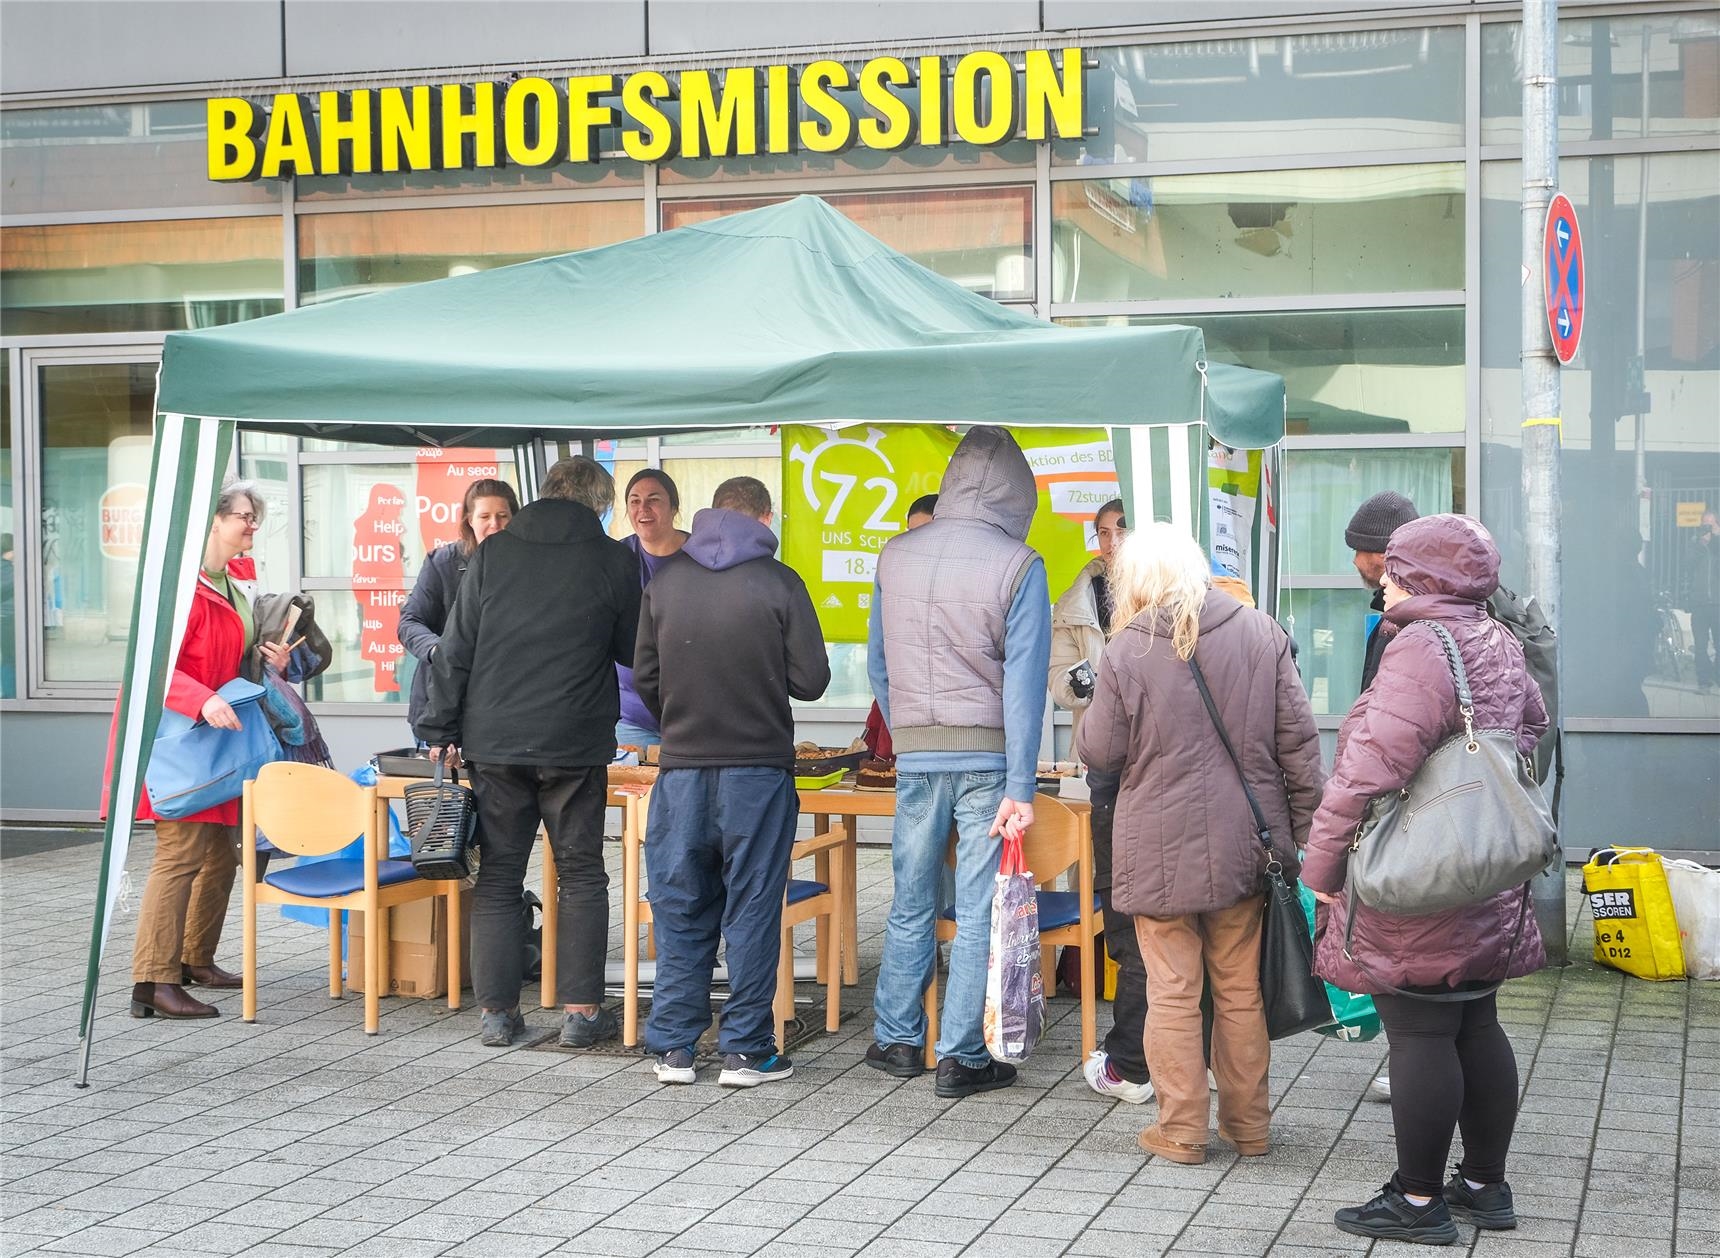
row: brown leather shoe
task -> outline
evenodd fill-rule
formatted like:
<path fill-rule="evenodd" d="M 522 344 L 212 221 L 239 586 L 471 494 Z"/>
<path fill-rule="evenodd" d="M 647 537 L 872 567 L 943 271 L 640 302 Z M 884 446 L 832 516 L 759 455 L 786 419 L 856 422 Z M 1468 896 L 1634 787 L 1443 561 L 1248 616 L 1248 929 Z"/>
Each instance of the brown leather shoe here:
<path fill-rule="evenodd" d="M 1206 1147 L 1174 1141 L 1165 1136 L 1158 1125 L 1154 1124 L 1141 1132 L 1138 1141 L 1141 1148 L 1154 1156 L 1181 1164 L 1194 1165 L 1203 1164 L 1206 1159 Z"/>
<path fill-rule="evenodd" d="M 134 985 L 130 1008 L 131 1016 L 138 1018 L 157 1016 L 173 1019 L 209 1018 L 219 1016 L 219 1009 L 190 996 L 180 985 L 160 983 L 139 983 Z"/>
<path fill-rule="evenodd" d="M 227 971 L 213 963 L 206 966 L 182 965 L 183 985 L 188 986 L 194 985 L 215 989 L 240 989 L 243 985 L 243 977 L 239 974 Z"/>

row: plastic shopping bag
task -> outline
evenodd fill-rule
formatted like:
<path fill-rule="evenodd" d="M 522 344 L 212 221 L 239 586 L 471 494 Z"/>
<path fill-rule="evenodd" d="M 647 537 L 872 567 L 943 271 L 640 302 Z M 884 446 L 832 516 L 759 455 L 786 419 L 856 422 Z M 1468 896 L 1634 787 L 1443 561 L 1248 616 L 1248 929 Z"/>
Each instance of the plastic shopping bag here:
<path fill-rule="evenodd" d="M 1350 993 L 1326 982 L 1326 991 L 1332 1011 L 1333 1019 L 1331 1023 L 1314 1029 L 1320 1033 L 1340 1040 L 1362 1042 L 1375 1038 L 1383 1028 L 1371 995 Z M 1311 935 L 1315 930 L 1315 917 L 1316 901 L 1311 889 L 1299 883 L 1300 900 L 1307 918 Z"/>
<path fill-rule="evenodd" d="M 1597 963 L 1652 981 L 1684 979 L 1685 968 L 1675 909 L 1661 857 L 1651 848 L 1615 846 L 1596 850 L 1582 869 L 1595 930 L 1594 957 Z"/>
<path fill-rule="evenodd" d="M 1669 860 L 1662 857 L 1665 874 L 1675 911 L 1686 972 L 1689 978 L 1711 980 L 1720 979 L 1720 871 L 1686 860 Z"/>
<path fill-rule="evenodd" d="M 987 1050 L 996 1061 L 1019 1062 L 1026 1059 L 1039 1039 L 1045 1024 L 1045 997 L 1040 962 L 1037 892 L 1032 874 L 1026 869 L 1021 838 L 1005 836 L 994 891 L 984 1017 L 984 1037 Z"/>

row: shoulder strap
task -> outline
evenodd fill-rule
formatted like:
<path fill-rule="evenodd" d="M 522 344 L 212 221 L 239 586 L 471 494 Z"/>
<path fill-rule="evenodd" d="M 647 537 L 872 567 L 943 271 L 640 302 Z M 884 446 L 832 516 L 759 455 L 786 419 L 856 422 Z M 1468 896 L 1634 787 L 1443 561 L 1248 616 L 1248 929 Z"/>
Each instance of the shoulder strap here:
<path fill-rule="evenodd" d="M 1449 630 L 1439 622 L 1428 618 L 1411 622 L 1407 629 L 1421 624 L 1429 627 L 1439 638 L 1449 666 L 1460 708 L 1473 713 L 1473 698 L 1459 649 Z"/>
<path fill-rule="evenodd" d="M 1271 832 L 1262 810 L 1248 782 L 1239 758 L 1229 737 L 1197 661 L 1191 656 L 1187 662 L 1200 695 L 1217 734 L 1236 771 L 1255 821 L 1257 835 L 1270 858 L 1274 858 L 1271 843 Z"/>

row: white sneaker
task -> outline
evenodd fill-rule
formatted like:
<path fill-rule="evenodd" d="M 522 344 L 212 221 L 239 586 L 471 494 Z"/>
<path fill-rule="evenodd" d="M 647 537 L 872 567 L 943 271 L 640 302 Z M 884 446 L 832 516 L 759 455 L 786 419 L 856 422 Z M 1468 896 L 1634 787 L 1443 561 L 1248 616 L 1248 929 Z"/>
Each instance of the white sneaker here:
<path fill-rule="evenodd" d="M 1391 1090 L 1389 1072 L 1383 1071 L 1371 1081 L 1364 1092 L 1367 1100 L 1383 1103 L 1390 1103 L 1391 1097 Z"/>
<path fill-rule="evenodd" d="M 1087 1082 L 1094 1092 L 1132 1104 L 1142 1104 L 1154 1098 L 1154 1090 L 1151 1083 L 1135 1083 L 1123 1080 L 1112 1080 L 1107 1073 L 1108 1058 L 1104 1050 L 1094 1050 L 1084 1064 L 1083 1071 Z"/>

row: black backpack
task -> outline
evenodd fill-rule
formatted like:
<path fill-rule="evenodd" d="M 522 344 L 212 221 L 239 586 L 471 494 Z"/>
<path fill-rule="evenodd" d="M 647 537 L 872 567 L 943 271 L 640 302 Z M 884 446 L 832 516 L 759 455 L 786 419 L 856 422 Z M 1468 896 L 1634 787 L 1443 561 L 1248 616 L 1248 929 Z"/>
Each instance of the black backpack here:
<path fill-rule="evenodd" d="M 1523 598 L 1501 585 L 1488 600 L 1488 610 L 1492 618 L 1511 632 L 1523 649 L 1527 669 L 1540 688 L 1550 723 L 1535 749 L 1534 762 L 1537 778 L 1543 785 L 1552 780 L 1551 804 L 1555 820 L 1558 816 L 1563 774 L 1562 743 L 1560 732 L 1560 700 L 1557 669 L 1558 638 L 1537 601 Z"/>

